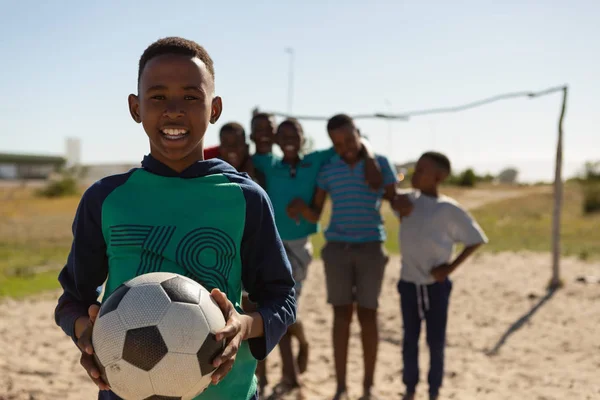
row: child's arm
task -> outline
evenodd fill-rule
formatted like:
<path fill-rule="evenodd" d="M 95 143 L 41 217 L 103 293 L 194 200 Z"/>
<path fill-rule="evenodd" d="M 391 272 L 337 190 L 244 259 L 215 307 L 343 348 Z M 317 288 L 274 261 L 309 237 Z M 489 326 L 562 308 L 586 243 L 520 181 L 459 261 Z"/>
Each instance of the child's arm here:
<path fill-rule="evenodd" d="M 398 180 L 393 167 L 387 158 L 383 157 L 379 157 L 379 163 L 381 164 L 381 168 L 384 186 L 384 191 L 383 198 L 389 202 L 393 210 L 397 212 L 400 217 L 409 216 L 413 209 L 413 205 L 408 195 L 398 193 L 396 186 Z"/>
<path fill-rule="evenodd" d="M 301 216 L 309 222 L 316 223 L 319 221 L 327 195 L 327 193 L 324 189 L 316 188 L 313 197 L 311 205 L 307 205 L 300 197 L 291 201 L 287 208 L 287 212 L 289 217 L 297 220 Z"/>
<path fill-rule="evenodd" d="M 374 190 L 378 190 L 381 188 L 383 181 L 383 175 L 375 154 L 370 143 L 366 138 L 362 137 L 361 142 L 362 148 L 360 154 L 365 161 L 365 179 L 370 187 Z M 337 154 L 334 148 L 332 147 L 324 150 L 317 150 L 309 154 L 308 157 L 315 159 L 322 166 L 330 162 Z"/>
<path fill-rule="evenodd" d="M 411 200 L 409 195 L 405 193 L 398 193 L 395 187 L 386 187 L 386 191 L 384 195 L 384 198 L 389 201 L 392 209 L 400 219 L 407 216 L 411 214 L 414 208 L 414 206 Z"/>
<path fill-rule="evenodd" d="M 465 247 L 462 252 L 458 255 L 456 259 L 449 264 L 444 264 L 435 268 L 430 272 L 437 282 L 442 282 L 482 245 L 488 242 L 486 235 L 478 224 L 469 213 L 464 210 L 459 206 L 453 206 L 448 209 L 446 214 L 449 232 L 450 236 L 455 243 L 463 243 Z"/>
<path fill-rule="evenodd" d="M 290 265 L 278 232 L 275 225 L 273 208 L 265 192 L 255 183 L 241 177 L 232 175 L 227 177 L 233 182 L 239 184 L 244 194 L 246 205 L 246 217 L 240 252 L 242 268 L 241 274 L 242 284 L 248 295 L 248 300 L 256 305 L 256 309 L 240 315 L 223 292 L 218 289 L 213 289 L 210 294 L 225 315 L 226 326 L 215 335 L 217 340 L 226 339 L 227 345 L 222 354 L 216 357 L 212 364 L 217 368 L 211 377 L 213 384 L 217 384 L 232 368 L 242 340 L 247 340 L 252 354 L 258 360 L 264 360 L 276 345 L 296 318 L 296 303 L 294 293 L 295 282 L 292 277 Z"/>
<path fill-rule="evenodd" d="M 108 270 L 108 262 L 106 252 L 106 244 L 102 233 L 100 217 L 101 207 L 101 201 L 98 187 L 92 186 L 82 197 L 72 226 L 73 240 L 70 253 L 65 266 L 60 273 L 58 279 L 64 291 L 60 297 L 55 312 L 55 320 L 67 335 L 76 340 L 75 330 L 76 322 L 80 317 L 87 319 L 89 307 L 93 304 L 99 305 L 97 288 L 105 282 Z"/>
<path fill-rule="evenodd" d="M 452 263 L 448 264 L 444 264 L 439 266 L 435 268 L 431 271 L 431 275 L 435 278 L 437 282 L 442 282 L 452 273 L 470 256 L 484 243 L 478 243 L 470 246 L 466 246 L 460 254 L 456 258 Z"/>
<path fill-rule="evenodd" d="M 296 304 L 294 294 L 294 281 L 292 277 L 290 265 L 274 221 L 274 215 L 272 206 L 265 192 L 256 185 L 243 187 L 247 205 L 246 223 L 241 248 L 242 270 L 242 281 L 251 301 L 257 304 L 257 310 L 245 316 L 250 327 L 247 337 L 251 352 L 257 360 L 263 360 L 273 349 L 290 326 L 295 322 L 296 314 Z"/>
<path fill-rule="evenodd" d="M 301 199 L 295 199 L 288 205 L 287 210 L 288 216 L 293 219 L 297 219 L 301 215 L 310 222 L 316 223 L 320 218 L 329 188 L 329 175 L 327 166 L 322 166 L 317 178 L 317 186 L 313 195 L 312 203 L 310 207 L 304 203 Z"/>
<path fill-rule="evenodd" d="M 273 166 L 277 159 L 273 153 L 264 153 L 260 154 L 256 153 L 249 157 L 253 167 L 259 170 L 266 175 Z"/>
<path fill-rule="evenodd" d="M 60 273 L 58 279 L 63 289 L 63 293 L 60 297 L 55 312 L 55 321 L 63 330 L 78 346 L 82 352 L 80 361 L 94 382 L 102 389 L 108 388 L 100 378 L 99 370 L 93 360 L 91 344 L 91 327 L 99 308 L 97 288 L 104 283 L 107 276 L 108 264 L 106 253 L 106 246 L 102 232 L 100 217 L 102 202 L 106 195 L 107 184 L 96 183 L 85 192 L 81 200 L 72 226 L 73 240 L 70 253 L 65 266 Z"/>
<path fill-rule="evenodd" d="M 361 139 L 362 149 L 362 154 L 364 158 L 365 162 L 365 178 L 369 186 L 374 190 L 379 190 L 384 183 L 384 173 L 378 162 L 375 154 L 370 143 L 366 138 L 362 137 Z"/>

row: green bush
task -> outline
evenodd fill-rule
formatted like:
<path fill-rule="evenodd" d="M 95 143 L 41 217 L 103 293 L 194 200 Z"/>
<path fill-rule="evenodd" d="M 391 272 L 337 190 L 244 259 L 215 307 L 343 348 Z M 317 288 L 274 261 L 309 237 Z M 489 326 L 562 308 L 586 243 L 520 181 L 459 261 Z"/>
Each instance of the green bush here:
<path fill-rule="evenodd" d="M 466 169 L 461 175 L 458 182 L 459 186 L 466 187 L 473 187 L 475 186 L 477 181 L 477 177 L 473 169 Z"/>
<path fill-rule="evenodd" d="M 588 214 L 600 212 L 600 182 L 586 181 L 582 183 L 583 197 L 583 213 Z"/>
<path fill-rule="evenodd" d="M 583 179 L 587 182 L 600 182 L 600 161 L 596 161 L 598 162 L 587 162 L 584 167 L 584 175 Z"/>
<path fill-rule="evenodd" d="M 485 174 L 485 175 L 478 177 L 478 181 L 485 183 L 490 183 L 494 181 L 495 179 L 495 178 L 492 174 L 488 173 Z"/>
<path fill-rule="evenodd" d="M 78 180 L 71 176 L 64 176 L 59 179 L 51 181 L 43 188 L 38 191 L 38 195 L 42 197 L 50 198 L 54 198 L 74 195 L 78 193 Z"/>
<path fill-rule="evenodd" d="M 74 166 L 69 168 L 62 168 L 59 172 L 57 179 L 52 179 L 44 188 L 40 189 L 37 193 L 38 196 L 49 198 L 53 198 L 69 196 L 79 194 L 79 184 L 82 179 L 86 177 L 88 171 L 88 167 L 78 166 Z"/>
<path fill-rule="evenodd" d="M 478 181 L 483 181 L 475 174 L 474 170 L 470 168 L 457 175 L 453 175 L 449 176 L 446 180 L 446 184 L 449 185 L 464 187 L 475 187 Z"/>

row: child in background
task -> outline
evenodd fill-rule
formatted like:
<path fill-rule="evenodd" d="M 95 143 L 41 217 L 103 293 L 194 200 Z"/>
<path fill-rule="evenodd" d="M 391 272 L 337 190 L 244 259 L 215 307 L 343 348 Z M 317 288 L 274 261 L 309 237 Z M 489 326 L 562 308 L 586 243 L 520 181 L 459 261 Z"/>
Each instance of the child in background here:
<path fill-rule="evenodd" d="M 206 160 L 214 158 L 219 158 L 220 156 L 220 152 L 218 144 L 217 146 L 213 146 L 204 148 L 203 152 L 204 160 Z"/>
<path fill-rule="evenodd" d="M 272 114 L 266 113 L 257 113 L 253 115 L 251 122 L 251 133 L 250 137 L 255 145 L 255 154 L 259 154 L 264 155 L 272 153 L 272 147 L 275 142 L 276 126 L 275 118 Z"/>
<path fill-rule="evenodd" d="M 419 380 L 418 349 L 422 320 L 426 322 L 426 336 L 430 354 L 430 367 L 428 377 L 430 400 L 434 400 L 438 398 L 444 372 L 444 354 L 449 301 L 452 283 L 448 277 L 460 265 L 482 244 L 487 243 L 487 238 L 478 224 L 456 201 L 439 193 L 439 186 L 449 175 L 451 171 L 450 161 L 442 154 L 434 152 L 426 152 L 418 160 L 412 179 L 413 189 L 407 195 L 412 204 L 412 213 L 400 212 L 401 223 L 399 237 L 402 261 L 401 274 L 398 289 L 401 299 L 401 308 L 403 323 L 403 381 L 406 386 L 405 400 L 414 400 L 416 387 Z M 456 243 L 464 244 L 465 248 L 455 260 L 450 260 Z"/>
<path fill-rule="evenodd" d="M 317 184 L 318 173 L 336 154 L 334 148 L 303 154 L 304 134 L 302 127 L 296 119 L 287 119 L 281 123 L 277 129 L 275 141 L 283 152 L 283 157 L 274 156 L 270 153 L 253 155 L 255 167 L 264 173 L 266 182 L 266 190 L 273 204 L 277 227 L 283 241 L 287 256 L 292 266 L 293 276 L 296 283 L 296 299 L 300 296 L 312 257 L 312 246 L 309 237 L 318 231 L 318 220 L 312 219 L 308 204 L 312 203 Z M 275 388 L 276 395 L 300 389 L 301 383 L 299 375 L 307 370 L 309 345 L 300 318 L 294 323 L 279 343 L 282 357 L 282 383 Z M 361 139 L 358 157 L 365 160 L 366 170 L 362 177 L 377 186 L 382 181 L 378 165 L 367 141 Z M 296 337 L 300 343 L 298 356 L 294 360 L 291 341 L 292 336 Z M 271 150 L 265 145 L 262 151 Z M 260 143 L 261 135 L 256 135 Z M 266 123 L 264 131 L 268 131 Z M 266 140 L 261 143 L 270 143 Z"/>
<path fill-rule="evenodd" d="M 219 152 L 217 157 L 227 162 L 240 172 L 245 172 L 258 184 L 264 189 L 264 174 L 255 169 L 249 153 L 249 145 L 246 140 L 246 134 L 244 129 L 241 124 L 234 122 L 230 122 L 221 127 L 219 135 L 220 143 L 218 147 Z"/>
<path fill-rule="evenodd" d="M 328 301 L 333 307 L 334 315 L 333 338 L 337 388 L 334 400 L 347 399 L 347 361 L 350 326 L 353 317 L 355 303 L 361 329 L 364 363 L 363 400 L 375 399 L 372 389 L 373 385 L 379 338 L 377 317 L 378 301 L 388 256 L 383 246 L 386 236 L 380 209 L 383 198 L 391 202 L 395 199 L 397 178 L 387 157 L 377 155 L 375 159 L 380 168 L 384 187 L 374 190 L 366 184 L 363 178 L 364 169 L 366 165 L 360 157 L 361 138 L 352 118 L 341 113 L 328 120 L 327 129 L 335 150 L 339 156 L 321 169 L 318 179 L 318 186 L 311 209 L 305 210 L 306 218 L 318 219 L 322 211 L 327 195 L 331 196 L 332 214 L 325 236 L 327 242 L 321 253 L 325 268 Z M 399 209 L 404 206 L 402 197 L 393 201 Z"/>

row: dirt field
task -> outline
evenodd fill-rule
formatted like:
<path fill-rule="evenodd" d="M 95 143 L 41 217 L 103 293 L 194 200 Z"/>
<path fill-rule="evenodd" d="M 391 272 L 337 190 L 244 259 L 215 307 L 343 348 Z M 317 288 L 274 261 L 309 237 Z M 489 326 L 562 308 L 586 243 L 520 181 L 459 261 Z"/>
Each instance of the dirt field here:
<path fill-rule="evenodd" d="M 529 400 L 572 399 L 600 399 L 600 382 L 597 377 L 600 366 L 600 344 L 595 333 L 600 323 L 600 283 L 576 283 L 577 276 L 600 276 L 600 265 L 565 258 L 562 265 L 565 288 L 548 297 L 544 291 L 550 272 L 550 255 L 527 253 L 480 254 L 455 273 L 450 312 L 446 372 L 442 399 L 525 399 Z M 0 400 L 40 400 L 51 399 L 78 400 L 95 398 L 96 392 L 78 363 L 78 352 L 72 343 L 54 323 L 52 316 L 56 298 L 55 293 L 39 297 L 35 300 L 14 301 L 6 300 L 0 304 Z M 311 343 L 309 371 L 304 375 L 306 399 L 329 400 L 335 388 L 330 333 L 332 317 L 326 302 L 322 263 L 314 262 L 300 304 L 300 314 L 304 320 Z M 395 288 L 399 272 L 399 258 L 393 257 L 387 269 L 380 314 L 381 340 L 376 385 L 382 399 L 398 399 L 403 391 L 401 380 L 401 324 L 398 295 Z M 352 400 L 359 398 L 362 378 L 361 353 L 358 325 L 354 322 L 350 348 L 349 382 Z M 278 382 L 280 366 L 277 349 L 269 359 L 270 382 Z M 428 354 L 423 340 L 421 355 L 422 383 L 426 375 Z M 424 383 L 419 386 L 419 399 L 425 399 L 426 387 Z M 497 350 L 495 355 L 488 354 L 493 349 Z"/>

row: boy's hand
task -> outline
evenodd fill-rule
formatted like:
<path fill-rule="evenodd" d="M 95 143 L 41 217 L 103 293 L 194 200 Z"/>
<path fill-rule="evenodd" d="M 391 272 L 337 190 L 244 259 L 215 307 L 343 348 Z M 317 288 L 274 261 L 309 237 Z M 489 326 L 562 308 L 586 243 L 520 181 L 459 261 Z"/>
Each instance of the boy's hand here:
<path fill-rule="evenodd" d="M 308 206 L 302 199 L 298 198 L 296 198 L 289 203 L 286 209 L 287 213 L 290 218 L 295 220 L 298 221 L 303 212 Z"/>
<path fill-rule="evenodd" d="M 397 194 L 394 198 L 392 202 L 392 208 L 396 211 L 403 217 L 407 216 L 411 214 L 414 208 L 414 206 L 407 195 L 401 195 Z"/>
<path fill-rule="evenodd" d="M 216 333 L 216 340 L 220 342 L 224 337 L 227 341 L 227 345 L 221 355 L 215 358 L 213 365 L 217 367 L 212 376 L 212 383 L 216 385 L 220 381 L 229 373 L 233 366 L 237 353 L 242 341 L 246 339 L 251 328 L 247 318 L 243 318 L 235 309 L 233 305 L 228 299 L 225 294 L 218 289 L 211 290 L 211 296 L 219 306 L 225 317 L 226 321 L 226 325 L 223 329 Z"/>
<path fill-rule="evenodd" d="M 442 282 L 446 280 L 446 279 L 450 274 L 453 270 L 452 266 L 446 263 L 436 267 L 432 270 L 431 269 L 431 274 L 437 282 Z"/>
<path fill-rule="evenodd" d="M 80 363 L 86 371 L 93 382 L 97 385 L 100 390 L 110 390 L 109 385 L 103 381 L 100 375 L 100 370 L 96 363 L 93 355 L 92 336 L 93 325 L 98 315 L 100 307 L 94 304 L 89 307 L 88 312 L 88 318 L 83 317 L 77 320 L 76 325 L 76 337 L 78 337 L 77 344 L 82 353 L 80 359 Z M 83 330 L 81 333 L 81 330 L 83 326 Z"/>
<path fill-rule="evenodd" d="M 383 183 L 383 176 L 382 172 L 371 145 L 366 138 L 362 137 L 361 140 L 361 149 L 360 154 L 365 160 L 365 168 L 364 166 L 365 179 L 367 183 L 372 190 L 378 190 L 382 187 Z"/>

